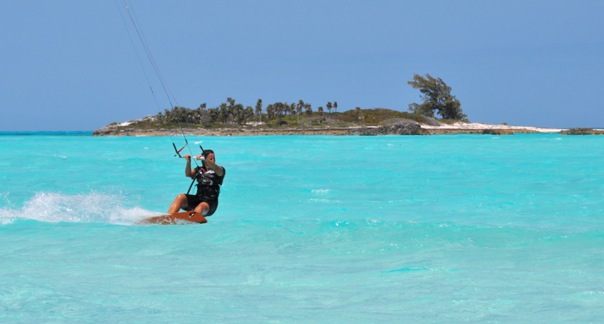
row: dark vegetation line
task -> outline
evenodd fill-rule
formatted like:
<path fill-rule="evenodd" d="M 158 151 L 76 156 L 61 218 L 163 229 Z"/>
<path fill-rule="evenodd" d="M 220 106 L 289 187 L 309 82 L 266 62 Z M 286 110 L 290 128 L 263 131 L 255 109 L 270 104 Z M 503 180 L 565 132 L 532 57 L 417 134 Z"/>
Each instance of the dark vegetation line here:
<path fill-rule="evenodd" d="M 128 127 L 139 129 L 176 129 L 182 126 L 198 128 L 261 127 L 273 128 L 282 127 L 305 127 L 338 126 L 342 127 L 361 126 L 377 126 L 392 123 L 402 119 L 413 120 L 424 124 L 429 123 L 430 118 L 417 114 L 406 112 L 402 112 L 384 108 L 366 109 L 357 108 L 342 112 L 326 112 L 321 110 L 315 111 L 305 111 L 301 113 L 295 110 L 295 105 L 279 102 L 268 106 L 266 113 L 256 113 L 250 112 L 250 107 L 245 108 L 240 104 L 236 104 L 234 99 L 228 98 L 229 104 L 224 103 L 215 108 L 208 108 L 202 107 L 195 109 L 191 109 L 183 107 L 176 107 L 153 116 L 149 116 L 130 122 Z M 120 124 L 116 122 L 107 126 L 115 126 Z"/>

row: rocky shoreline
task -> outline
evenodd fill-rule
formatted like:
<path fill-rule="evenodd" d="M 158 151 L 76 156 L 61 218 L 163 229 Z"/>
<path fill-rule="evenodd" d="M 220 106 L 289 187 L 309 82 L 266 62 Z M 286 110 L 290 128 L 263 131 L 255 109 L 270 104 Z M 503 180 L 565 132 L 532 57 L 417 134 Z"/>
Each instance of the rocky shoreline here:
<path fill-rule="evenodd" d="M 406 120 L 391 125 L 377 126 L 335 127 L 298 127 L 294 128 L 282 127 L 273 128 L 258 126 L 250 126 L 235 128 L 194 128 L 174 129 L 145 129 L 130 127 L 126 123 L 109 125 L 93 132 L 93 136 L 159 136 L 178 135 L 182 134 L 204 136 L 254 136 L 277 135 L 359 135 L 364 136 L 387 135 L 429 135 L 452 134 L 480 134 L 505 135 L 535 133 L 557 133 L 567 135 L 604 135 L 604 130 L 587 128 L 558 129 L 554 128 L 543 128 L 523 126 L 494 125 L 488 124 L 459 122 L 451 124 L 443 124 L 431 125 L 421 124 L 414 121 Z"/>

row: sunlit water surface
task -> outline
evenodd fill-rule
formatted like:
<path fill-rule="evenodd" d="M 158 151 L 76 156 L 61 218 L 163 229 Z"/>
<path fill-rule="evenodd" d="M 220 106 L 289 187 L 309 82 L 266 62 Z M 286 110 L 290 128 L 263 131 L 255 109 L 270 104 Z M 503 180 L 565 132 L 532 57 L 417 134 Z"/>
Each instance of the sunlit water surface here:
<path fill-rule="evenodd" d="M 604 136 L 528 135 L 499 136 L 481 135 L 342 137 L 334 136 L 194 137 L 188 139 L 216 151 L 218 163 L 227 169 L 218 211 L 205 225 L 136 225 L 136 220 L 165 212 L 176 194 L 186 191 L 191 181 L 184 177 L 184 160 L 173 157 L 172 141 L 182 145 L 182 137 L 94 137 L 84 134 L 0 134 L 0 322 L 338 322 L 342 323 L 498 321 L 507 322 L 599 322 L 604 314 Z"/>

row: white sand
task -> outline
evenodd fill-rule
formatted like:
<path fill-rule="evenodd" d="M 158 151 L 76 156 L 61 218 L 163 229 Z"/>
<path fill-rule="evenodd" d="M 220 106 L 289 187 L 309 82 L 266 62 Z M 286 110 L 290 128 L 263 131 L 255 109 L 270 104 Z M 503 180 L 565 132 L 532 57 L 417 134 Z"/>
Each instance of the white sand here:
<path fill-rule="evenodd" d="M 422 128 L 427 129 L 449 129 L 453 130 L 458 129 L 496 129 L 507 130 L 505 129 L 514 130 L 528 130 L 543 133 L 556 133 L 561 131 L 564 129 L 550 128 L 543 128 L 527 126 L 512 126 L 501 124 L 496 125 L 479 123 L 474 123 L 457 122 L 450 124 L 442 124 L 439 126 L 421 125 Z"/>

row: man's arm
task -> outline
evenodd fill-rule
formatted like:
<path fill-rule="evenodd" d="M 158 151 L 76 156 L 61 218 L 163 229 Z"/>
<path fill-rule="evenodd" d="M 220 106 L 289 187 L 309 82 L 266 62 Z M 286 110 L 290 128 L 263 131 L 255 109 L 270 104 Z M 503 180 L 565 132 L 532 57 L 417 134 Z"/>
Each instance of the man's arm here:
<path fill-rule="evenodd" d="M 203 162 L 207 169 L 213 170 L 218 176 L 223 176 L 224 174 L 224 168 L 211 161 L 207 160 L 203 160 Z"/>
<path fill-rule="evenodd" d="M 185 177 L 186 176 L 190 178 L 194 178 L 196 174 L 195 170 L 191 169 L 191 156 L 189 155 L 185 155 L 182 157 L 186 159 L 185 173 Z"/>

